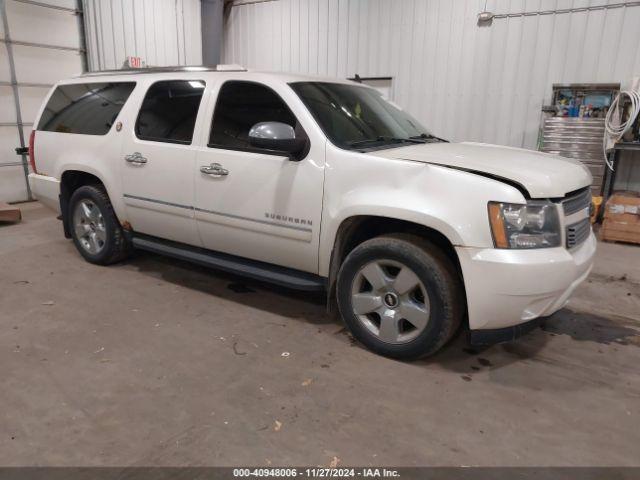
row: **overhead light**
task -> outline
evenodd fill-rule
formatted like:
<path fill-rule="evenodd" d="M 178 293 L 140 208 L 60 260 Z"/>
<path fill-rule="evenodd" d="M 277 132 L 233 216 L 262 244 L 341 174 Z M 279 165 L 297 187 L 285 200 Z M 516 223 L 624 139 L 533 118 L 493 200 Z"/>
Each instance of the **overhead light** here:
<path fill-rule="evenodd" d="M 203 82 L 199 81 L 190 81 L 188 82 L 192 88 L 201 89 L 205 88 L 205 86 Z"/>

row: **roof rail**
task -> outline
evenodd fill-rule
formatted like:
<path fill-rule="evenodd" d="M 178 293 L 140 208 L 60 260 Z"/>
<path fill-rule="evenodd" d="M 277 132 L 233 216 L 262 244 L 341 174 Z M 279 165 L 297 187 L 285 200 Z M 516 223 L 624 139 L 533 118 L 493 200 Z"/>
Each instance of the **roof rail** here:
<path fill-rule="evenodd" d="M 156 67 L 134 68 L 128 68 L 112 70 L 106 70 L 89 72 L 79 75 L 79 77 L 107 76 L 112 75 L 122 75 L 145 74 L 160 73 L 183 72 L 225 72 L 229 71 L 234 72 L 246 72 L 247 69 L 239 65 L 231 65 L 221 64 L 214 66 L 174 66 Z"/>

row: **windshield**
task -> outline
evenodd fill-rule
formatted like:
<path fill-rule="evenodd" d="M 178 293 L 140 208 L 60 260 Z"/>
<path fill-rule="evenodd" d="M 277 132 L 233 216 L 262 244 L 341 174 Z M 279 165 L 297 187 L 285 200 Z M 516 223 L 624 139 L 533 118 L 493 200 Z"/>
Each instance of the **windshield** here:
<path fill-rule="evenodd" d="M 371 88 L 354 85 L 325 82 L 297 82 L 289 84 L 313 115 L 331 142 L 341 148 L 355 150 L 387 148 L 408 143 L 423 143 L 442 140 L 432 135 L 410 115 L 383 99 L 379 92 Z"/>

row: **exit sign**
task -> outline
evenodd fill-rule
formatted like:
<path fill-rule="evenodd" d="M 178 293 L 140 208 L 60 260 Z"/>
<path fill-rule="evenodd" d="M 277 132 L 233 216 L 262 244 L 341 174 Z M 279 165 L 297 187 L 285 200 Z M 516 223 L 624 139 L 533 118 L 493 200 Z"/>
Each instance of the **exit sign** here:
<path fill-rule="evenodd" d="M 142 68 L 143 64 L 142 60 L 140 57 L 134 56 L 128 56 L 126 62 L 128 67 L 131 68 Z"/>

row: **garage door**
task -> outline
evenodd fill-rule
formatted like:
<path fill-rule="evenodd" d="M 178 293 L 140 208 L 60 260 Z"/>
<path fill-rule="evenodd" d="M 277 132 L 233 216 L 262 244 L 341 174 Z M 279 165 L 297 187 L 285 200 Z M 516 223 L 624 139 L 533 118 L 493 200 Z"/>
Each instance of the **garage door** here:
<path fill-rule="evenodd" d="M 55 81 L 82 73 L 85 60 L 82 37 L 82 18 L 76 0 L 0 0 L 0 201 L 13 202 L 28 200 L 31 196 L 26 178 L 28 171 L 28 157 L 16 155 L 14 148 L 27 145 L 35 116 L 45 95 Z"/>

